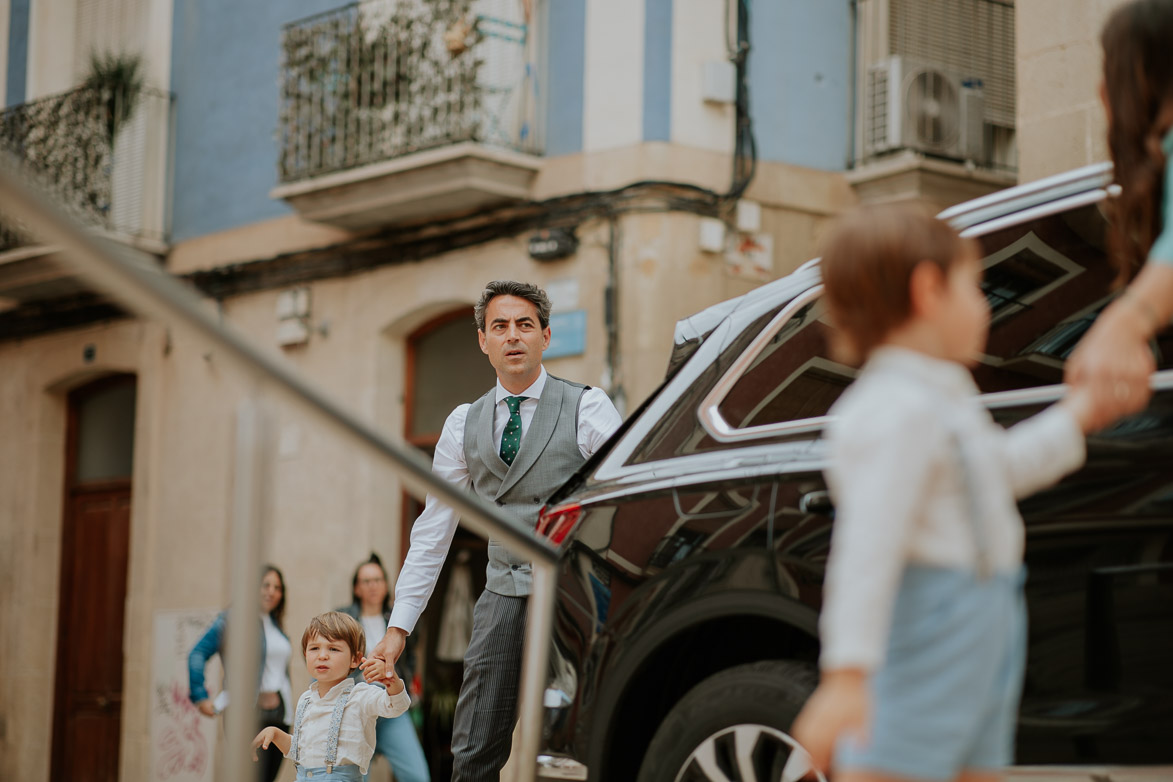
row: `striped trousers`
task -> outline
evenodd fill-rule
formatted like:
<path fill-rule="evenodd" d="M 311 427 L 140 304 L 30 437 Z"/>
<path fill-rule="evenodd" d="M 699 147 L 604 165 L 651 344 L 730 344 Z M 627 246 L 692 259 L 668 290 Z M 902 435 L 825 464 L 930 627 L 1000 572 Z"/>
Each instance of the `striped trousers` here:
<path fill-rule="evenodd" d="M 486 589 L 479 598 L 474 609 L 471 639 L 464 660 L 464 676 L 455 712 L 452 742 L 454 761 L 452 782 L 498 782 L 500 773 L 510 754 L 513 729 L 517 719 L 517 707 L 528 597 L 502 596 Z"/>

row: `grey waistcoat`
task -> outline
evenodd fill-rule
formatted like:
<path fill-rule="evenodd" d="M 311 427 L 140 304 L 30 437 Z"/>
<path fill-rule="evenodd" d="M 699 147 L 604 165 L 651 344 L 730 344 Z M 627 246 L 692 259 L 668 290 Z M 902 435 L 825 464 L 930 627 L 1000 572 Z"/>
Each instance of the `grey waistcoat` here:
<path fill-rule="evenodd" d="M 543 501 L 586 461 L 577 445 L 578 406 L 586 386 L 562 380 L 547 373 L 547 380 L 531 421 L 512 465 L 507 465 L 501 458 L 493 437 L 493 421 L 496 404 L 494 388 L 471 405 L 466 418 L 464 436 L 464 451 L 473 489 L 478 495 L 495 503 L 530 527 L 535 527 Z M 530 563 L 511 555 L 502 544 L 490 540 L 488 545 L 487 590 L 506 596 L 526 596 L 531 592 L 532 575 Z"/>

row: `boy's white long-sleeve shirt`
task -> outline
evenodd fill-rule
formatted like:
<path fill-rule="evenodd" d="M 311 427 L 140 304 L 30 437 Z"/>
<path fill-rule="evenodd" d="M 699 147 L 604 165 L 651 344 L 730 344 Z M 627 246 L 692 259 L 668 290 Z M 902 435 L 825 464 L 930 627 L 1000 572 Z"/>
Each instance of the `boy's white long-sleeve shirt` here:
<path fill-rule="evenodd" d="M 352 690 L 344 710 L 339 732 L 338 750 L 335 765 L 357 765 L 362 773 L 366 774 L 375 749 L 377 717 L 397 717 L 408 710 L 411 700 L 405 689 L 396 695 L 388 695 L 385 687 L 358 682 Z M 298 742 L 298 757 L 286 755 L 302 766 L 313 768 L 325 766 L 328 736 L 335 706 L 349 677 L 333 687 L 324 695 L 319 694 L 316 680 L 309 686 L 310 698 L 305 715 L 302 720 Z"/>
<path fill-rule="evenodd" d="M 858 668 L 869 672 L 883 663 L 894 599 L 906 564 L 974 570 L 978 560 L 966 477 L 962 475 L 956 447 L 962 442 L 969 486 L 974 493 L 987 543 L 988 563 L 994 573 L 1018 568 L 1024 555 L 1024 529 L 1015 501 L 1051 484 L 1083 464 L 1086 446 L 1080 426 L 1064 408 L 1055 406 L 1007 430 L 997 425 L 978 400 L 978 391 L 969 371 L 960 365 L 901 348 L 877 348 L 855 382 L 832 408 L 827 434 L 827 480 L 836 510 L 820 623 L 821 669 Z"/>

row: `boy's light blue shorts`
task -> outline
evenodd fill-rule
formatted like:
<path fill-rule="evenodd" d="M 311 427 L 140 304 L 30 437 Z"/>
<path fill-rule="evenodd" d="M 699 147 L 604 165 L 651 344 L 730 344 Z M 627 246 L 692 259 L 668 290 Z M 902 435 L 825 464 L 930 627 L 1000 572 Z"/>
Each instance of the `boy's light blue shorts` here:
<path fill-rule="evenodd" d="M 872 678 L 872 713 L 870 739 L 863 745 L 849 738 L 838 742 L 834 760 L 837 770 L 856 769 L 927 780 L 951 780 L 962 770 L 996 770 L 1012 763 L 1016 717 L 1022 689 L 1026 654 L 1026 613 L 1023 592 L 1025 569 L 994 575 L 983 580 L 963 571 L 910 565 L 904 573 L 894 608 L 892 626 L 885 664 Z"/>
<path fill-rule="evenodd" d="M 363 782 L 363 777 L 358 766 L 348 764 L 334 766 L 328 774 L 326 767 L 307 768 L 299 764 L 296 768 L 297 774 L 295 779 L 299 782 Z"/>

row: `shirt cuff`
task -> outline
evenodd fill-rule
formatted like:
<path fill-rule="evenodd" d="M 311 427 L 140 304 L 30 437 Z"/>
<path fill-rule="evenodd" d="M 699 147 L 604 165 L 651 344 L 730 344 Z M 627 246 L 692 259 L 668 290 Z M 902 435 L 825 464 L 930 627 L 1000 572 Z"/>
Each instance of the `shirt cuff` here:
<path fill-rule="evenodd" d="M 410 708 L 411 700 L 406 688 L 406 683 L 404 683 L 404 689 L 398 693 L 388 696 L 388 700 L 384 702 L 384 708 L 381 712 L 381 716 L 389 718 L 397 717 L 403 714 Z"/>
<path fill-rule="evenodd" d="M 406 603 L 401 603 L 397 602 L 393 606 L 388 624 L 388 627 L 396 627 L 405 630 L 409 635 L 413 632 L 415 624 L 418 622 L 420 611 L 414 607 Z"/>
<path fill-rule="evenodd" d="M 819 667 L 821 671 L 826 671 L 846 669 L 856 669 L 869 673 L 877 669 L 883 661 L 883 655 L 863 648 L 849 648 L 824 646 L 819 658 Z"/>

